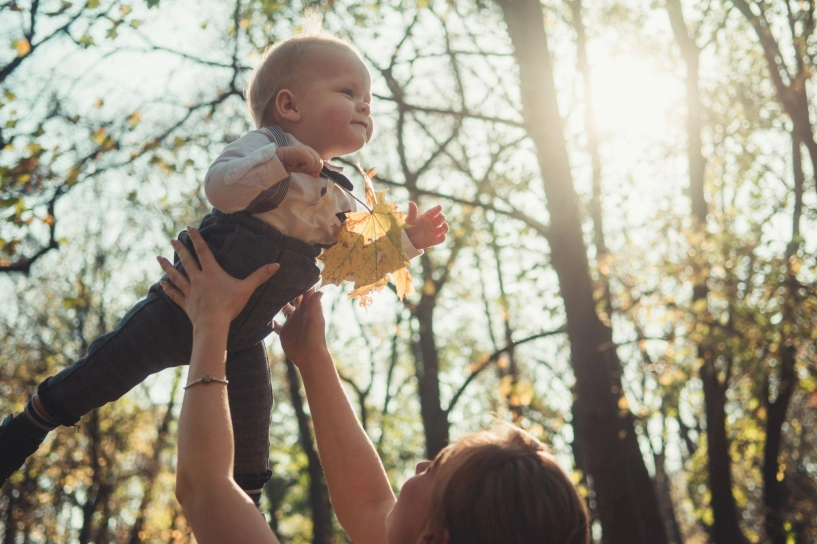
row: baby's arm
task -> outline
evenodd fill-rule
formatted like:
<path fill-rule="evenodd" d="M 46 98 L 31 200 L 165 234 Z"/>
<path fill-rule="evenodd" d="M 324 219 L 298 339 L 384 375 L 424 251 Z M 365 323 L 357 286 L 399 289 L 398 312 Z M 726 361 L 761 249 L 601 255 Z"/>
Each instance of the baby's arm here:
<path fill-rule="evenodd" d="M 300 172 L 315 176 L 320 172 L 322 162 L 319 155 L 308 146 L 300 145 L 288 147 L 278 147 L 264 131 L 254 130 L 228 145 L 222 153 L 211 165 L 205 178 L 205 192 L 211 204 L 222 211 L 230 213 L 244 210 L 261 192 L 275 185 L 292 172 Z"/>

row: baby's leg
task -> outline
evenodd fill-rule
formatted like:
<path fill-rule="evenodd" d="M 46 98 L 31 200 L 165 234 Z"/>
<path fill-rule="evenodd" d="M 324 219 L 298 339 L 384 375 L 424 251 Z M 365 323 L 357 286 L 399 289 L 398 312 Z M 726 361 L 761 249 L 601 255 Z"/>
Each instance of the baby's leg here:
<path fill-rule="evenodd" d="M 119 398 L 150 375 L 166 368 L 189 363 L 192 339 L 192 328 L 188 319 L 182 310 L 159 291 L 159 287 L 154 285 L 147 296 L 129 311 L 113 331 L 101 336 L 92 342 L 86 356 L 45 381 L 39 386 L 37 395 L 50 418 L 61 425 L 73 425 L 85 414 Z"/>
<path fill-rule="evenodd" d="M 269 432 L 273 399 L 266 348 L 263 341 L 250 348 L 236 352 L 228 353 L 226 368 L 230 406 L 235 442 L 234 479 L 243 490 L 258 504 L 264 484 L 270 479 L 269 462 L 270 441 Z"/>

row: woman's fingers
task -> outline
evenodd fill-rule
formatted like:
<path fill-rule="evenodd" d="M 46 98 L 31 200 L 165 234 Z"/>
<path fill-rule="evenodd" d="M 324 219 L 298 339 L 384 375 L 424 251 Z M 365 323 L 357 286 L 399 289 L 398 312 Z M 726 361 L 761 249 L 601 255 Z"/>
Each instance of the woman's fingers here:
<path fill-rule="evenodd" d="M 165 272 L 172 283 L 175 289 L 180 291 L 186 295 L 189 284 L 189 280 L 164 257 L 157 257 L 157 260 L 162 268 Z"/>
<path fill-rule="evenodd" d="M 187 230 L 196 251 L 199 262 L 201 265 L 201 269 L 203 270 L 211 266 L 216 262 L 207 244 L 197 229 L 188 225 Z"/>
<path fill-rule="evenodd" d="M 185 297 L 183 293 L 176 288 L 173 284 L 166 280 L 162 280 L 160 284 L 163 290 L 168 297 L 179 306 L 183 306 L 184 301 Z"/>
<path fill-rule="evenodd" d="M 193 274 L 200 272 L 201 269 L 196 261 L 184 245 L 184 244 L 177 240 L 173 239 L 171 242 L 174 250 L 178 256 L 189 278 Z"/>
<path fill-rule="evenodd" d="M 310 297 L 309 306 L 310 313 L 314 316 L 318 316 L 322 312 L 321 301 L 323 294 L 323 292 L 314 293 L 314 288 L 313 291 L 313 296 Z"/>
<path fill-rule="evenodd" d="M 261 267 L 254 272 L 243 281 L 250 289 L 252 292 L 273 276 L 281 266 L 277 263 L 272 263 L 274 264 L 265 265 Z"/>

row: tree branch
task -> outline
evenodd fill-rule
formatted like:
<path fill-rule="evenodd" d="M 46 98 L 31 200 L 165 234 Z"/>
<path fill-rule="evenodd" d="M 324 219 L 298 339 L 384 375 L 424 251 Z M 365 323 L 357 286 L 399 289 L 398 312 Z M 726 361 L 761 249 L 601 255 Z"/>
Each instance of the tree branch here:
<path fill-rule="evenodd" d="M 542 338 L 566 333 L 566 327 L 562 327 L 551 331 L 542 332 L 508 344 L 492 353 L 474 368 L 452 398 L 448 406 L 444 411 L 449 414 L 457 403 L 468 386 L 479 374 L 493 363 L 497 361 L 502 354 L 520 345 Z"/>

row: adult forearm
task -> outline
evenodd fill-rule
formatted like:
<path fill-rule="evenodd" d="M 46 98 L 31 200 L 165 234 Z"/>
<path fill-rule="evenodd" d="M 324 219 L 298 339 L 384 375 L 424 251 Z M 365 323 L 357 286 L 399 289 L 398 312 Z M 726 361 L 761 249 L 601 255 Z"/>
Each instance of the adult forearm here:
<path fill-rule="evenodd" d="M 179 423 L 177 485 L 177 493 L 181 501 L 187 492 L 195 493 L 195 488 L 208 485 L 214 478 L 226 479 L 231 477 L 234 451 L 233 436 L 228 399 L 227 388 L 223 383 L 199 383 L 185 391 Z M 228 324 L 213 324 L 194 327 L 194 336 L 188 383 L 192 382 L 207 374 L 219 379 L 226 379 L 225 365 Z"/>
<path fill-rule="evenodd" d="M 372 541 L 371 534 L 377 535 L 385 526 L 385 515 L 394 503 L 394 496 L 378 454 L 359 422 L 342 386 L 330 354 L 323 351 L 303 365 L 302 377 L 312 417 L 319 453 L 335 511 L 341 524 L 355 542 Z"/>

